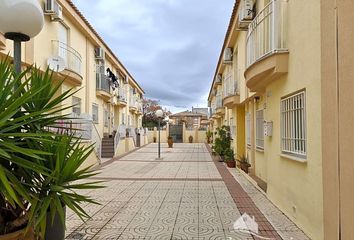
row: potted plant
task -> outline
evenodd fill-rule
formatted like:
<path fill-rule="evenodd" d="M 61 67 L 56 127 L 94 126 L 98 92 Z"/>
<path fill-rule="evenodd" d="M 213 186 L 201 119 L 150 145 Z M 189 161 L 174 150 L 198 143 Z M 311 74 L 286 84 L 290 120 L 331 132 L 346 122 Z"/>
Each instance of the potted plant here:
<path fill-rule="evenodd" d="M 211 142 L 212 133 L 209 129 L 206 133 L 207 143 L 210 144 Z"/>
<path fill-rule="evenodd" d="M 240 167 L 244 172 L 248 173 L 248 169 L 251 165 L 249 163 L 248 159 L 246 155 L 243 155 L 239 156 L 237 161 L 240 163 Z"/>
<path fill-rule="evenodd" d="M 58 95 L 58 91 L 63 83 L 53 83 L 51 74 L 48 70 L 42 74 L 40 70 L 33 68 L 29 68 L 20 74 L 14 73 L 12 66 L 6 58 L 0 62 L 0 84 L 1 88 L 0 95 L 0 177 L 0 239 L 13 240 L 25 239 L 32 240 L 38 235 L 44 240 L 47 217 L 59 215 L 61 219 L 65 219 L 62 210 L 65 203 L 70 208 L 75 209 L 79 216 L 87 216 L 81 210 L 77 210 L 80 202 L 92 202 L 92 200 L 72 192 L 63 192 L 75 189 L 96 187 L 93 185 L 70 184 L 70 182 L 88 177 L 94 174 L 87 169 L 79 170 L 75 166 L 84 160 L 86 155 L 81 153 L 74 145 L 66 145 L 72 152 L 74 159 L 61 164 L 59 160 L 54 159 L 54 156 L 73 159 L 70 155 L 65 154 L 63 146 L 57 137 L 61 131 L 53 132 L 57 122 L 68 120 L 67 116 L 60 113 L 68 107 L 63 107 L 63 102 L 73 94 L 70 90 Z M 64 185 L 53 185 L 54 190 L 68 195 L 63 198 L 52 194 L 51 199 L 46 195 L 48 188 L 44 189 L 48 182 L 57 183 L 65 178 Z M 45 146 L 57 146 L 57 153 L 47 150 Z M 59 172 L 53 172 L 54 168 L 59 169 L 58 164 L 66 169 Z M 69 137 L 62 135 L 61 139 Z M 90 149 L 84 149 L 85 154 Z"/>
<path fill-rule="evenodd" d="M 169 148 L 172 148 L 173 146 L 173 138 L 170 136 L 168 136 L 168 144 Z"/>
<path fill-rule="evenodd" d="M 188 140 L 189 138 L 189 143 L 193 143 L 193 136 L 189 136 L 189 137 Z"/>
<path fill-rule="evenodd" d="M 153 143 L 156 143 L 157 142 L 157 138 L 155 137 L 153 137 Z"/>
<path fill-rule="evenodd" d="M 234 156 L 234 151 L 230 148 L 226 150 L 225 153 L 225 161 L 228 167 L 231 168 L 235 168 L 236 166 L 236 162 Z"/>
<path fill-rule="evenodd" d="M 219 155 L 221 160 L 219 161 L 224 161 L 225 151 L 230 148 L 231 142 L 231 137 L 230 130 L 229 126 L 222 126 L 221 128 L 217 128 L 217 132 L 215 133 L 217 136 L 214 143 L 213 150 Z"/>

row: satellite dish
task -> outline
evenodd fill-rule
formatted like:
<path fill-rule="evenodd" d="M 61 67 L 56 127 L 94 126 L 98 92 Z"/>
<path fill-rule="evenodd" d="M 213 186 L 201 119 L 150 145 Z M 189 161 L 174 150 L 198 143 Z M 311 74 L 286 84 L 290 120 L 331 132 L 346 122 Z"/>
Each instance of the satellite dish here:
<path fill-rule="evenodd" d="M 63 58 L 59 56 L 53 56 L 47 59 L 49 60 L 47 62 L 50 70 L 57 72 L 62 72 L 65 68 L 66 66 L 64 58 Z"/>

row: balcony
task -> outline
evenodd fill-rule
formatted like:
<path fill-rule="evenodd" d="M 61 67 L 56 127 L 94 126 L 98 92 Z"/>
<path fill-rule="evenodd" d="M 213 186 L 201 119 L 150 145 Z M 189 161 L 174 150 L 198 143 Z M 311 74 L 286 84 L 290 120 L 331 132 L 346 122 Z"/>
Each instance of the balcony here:
<path fill-rule="evenodd" d="M 245 75 L 247 87 L 252 91 L 261 91 L 271 82 L 280 76 L 288 72 L 288 57 L 289 55 L 287 43 L 287 2 L 280 0 L 273 0 L 262 9 L 249 26 L 246 47 L 246 54 L 247 58 Z"/>
<path fill-rule="evenodd" d="M 223 116 L 225 113 L 225 109 L 223 105 L 222 104 L 222 97 L 221 95 L 217 95 L 216 98 L 216 114 L 220 116 Z"/>
<path fill-rule="evenodd" d="M 138 104 L 136 96 L 132 95 L 134 96 L 130 97 L 129 104 L 129 109 L 130 111 L 135 113 L 136 111 L 137 113 L 138 108 L 137 104 L 138 106 Z"/>
<path fill-rule="evenodd" d="M 104 72 L 104 66 L 100 65 L 97 66 L 96 75 L 96 95 L 103 98 L 103 99 L 108 100 L 111 98 L 110 87 L 109 81 L 107 77 Z"/>
<path fill-rule="evenodd" d="M 6 47 L 6 40 L 4 36 L 2 36 L 4 35 L 0 33 L 0 50 L 4 50 Z"/>
<path fill-rule="evenodd" d="M 65 69 L 64 71 L 59 74 L 61 75 L 65 75 L 63 76 L 67 78 L 65 79 L 75 85 L 81 85 L 83 79 L 81 73 L 82 75 L 81 70 L 82 62 L 81 55 L 74 49 L 66 44 L 61 42 L 57 40 L 52 40 L 52 44 L 54 52 L 53 51 L 54 56 L 59 56 L 64 59 L 65 63 Z"/>
<path fill-rule="evenodd" d="M 118 95 L 117 97 L 118 101 L 118 105 L 125 106 L 127 105 L 127 101 L 126 92 L 124 88 L 119 87 L 118 91 Z"/>
<path fill-rule="evenodd" d="M 137 113 L 138 115 L 142 115 L 143 113 L 143 105 L 141 100 L 139 100 L 137 104 L 138 110 L 137 108 Z"/>
<path fill-rule="evenodd" d="M 230 108 L 231 108 L 235 105 L 240 103 L 240 97 L 238 93 L 238 84 L 237 80 L 233 78 L 231 72 L 230 74 L 226 76 L 224 80 L 223 91 L 224 92 L 223 97 L 223 106 Z"/>

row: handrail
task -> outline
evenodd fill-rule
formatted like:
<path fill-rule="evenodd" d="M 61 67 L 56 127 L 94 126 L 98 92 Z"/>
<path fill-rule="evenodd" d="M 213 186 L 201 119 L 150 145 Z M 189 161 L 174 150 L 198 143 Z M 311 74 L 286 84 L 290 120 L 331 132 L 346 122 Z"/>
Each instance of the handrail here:
<path fill-rule="evenodd" d="M 287 43 L 287 37 L 286 39 L 287 31 L 286 19 L 287 13 L 287 0 L 273 0 L 269 3 L 261 10 L 250 24 L 248 30 L 246 47 L 247 49 L 247 61 L 246 63 L 247 67 L 258 61 L 268 55 L 277 52 L 288 52 Z"/>
<path fill-rule="evenodd" d="M 120 139 L 120 135 L 119 130 L 118 128 L 117 130 L 114 137 L 114 154 L 116 154 L 117 147 L 119 143 Z"/>
<path fill-rule="evenodd" d="M 52 40 L 54 55 L 57 55 L 61 57 L 65 60 L 66 68 L 77 73 L 81 76 L 81 71 L 82 59 L 80 53 L 73 48 L 66 44 L 58 40 Z"/>
<path fill-rule="evenodd" d="M 93 134 L 92 133 L 91 141 L 94 141 L 94 139 L 95 138 L 96 138 L 95 142 L 94 142 L 95 146 L 95 149 L 96 155 L 98 158 L 100 162 L 99 164 L 101 164 L 101 157 L 102 145 L 101 147 L 102 143 L 102 139 L 94 123 L 92 122 L 90 123 L 92 124 L 94 131 L 95 135 Z"/>

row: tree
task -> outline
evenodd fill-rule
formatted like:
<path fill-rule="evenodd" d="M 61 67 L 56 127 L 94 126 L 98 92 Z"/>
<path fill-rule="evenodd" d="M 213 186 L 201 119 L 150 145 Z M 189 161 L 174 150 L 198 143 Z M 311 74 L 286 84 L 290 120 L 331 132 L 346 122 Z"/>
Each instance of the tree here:
<path fill-rule="evenodd" d="M 167 110 L 163 110 L 158 101 L 157 100 L 149 99 L 145 98 L 147 99 L 143 99 L 143 119 L 142 123 L 143 127 L 150 127 L 148 128 L 157 127 L 158 125 L 158 119 L 155 114 L 156 111 L 160 109 L 164 111 L 165 114 L 165 115 L 169 113 L 165 111 Z M 160 126 L 164 126 L 166 123 L 162 121 Z"/>

